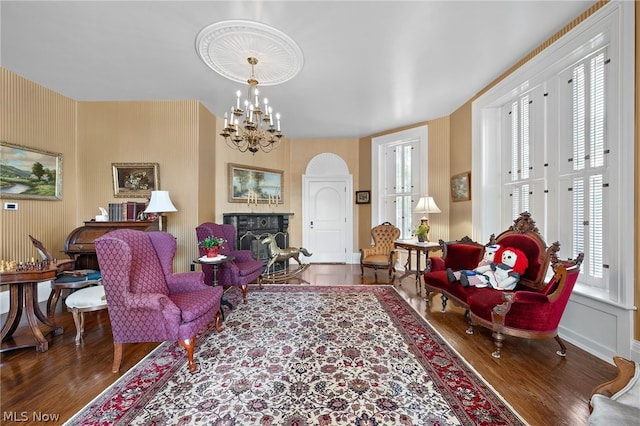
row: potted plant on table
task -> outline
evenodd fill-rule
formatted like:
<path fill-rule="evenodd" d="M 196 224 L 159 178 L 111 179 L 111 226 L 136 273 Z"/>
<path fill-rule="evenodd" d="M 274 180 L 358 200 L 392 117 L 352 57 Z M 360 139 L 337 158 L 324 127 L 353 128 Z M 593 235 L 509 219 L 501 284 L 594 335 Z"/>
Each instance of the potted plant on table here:
<path fill-rule="evenodd" d="M 417 237 L 419 242 L 425 242 L 427 238 L 427 235 L 429 231 L 429 225 L 423 222 L 416 229 L 415 227 L 414 233 Z"/>
<path fill-rule="evenodd" d="M 223 238 L 219 238 L 214 236 L 210 236 L 205 238 L 199 242 L 199 246 L 203 248 L 205 252 L 207 257 L 217 257 L 219 254 L 219 250 L 222 244 L 227 241 Z"/>

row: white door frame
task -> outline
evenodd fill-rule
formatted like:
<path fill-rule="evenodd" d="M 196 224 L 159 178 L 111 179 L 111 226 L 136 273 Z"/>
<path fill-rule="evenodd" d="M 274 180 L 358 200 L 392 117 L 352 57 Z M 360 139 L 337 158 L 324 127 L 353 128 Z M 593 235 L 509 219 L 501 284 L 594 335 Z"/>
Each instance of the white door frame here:
<path fill-rule="evenodd" d="M 309 207 L 309 186 L 310 182 L 343 182 L 346 188 L 345 195 L 345 215 L 346 221 L 345 225 L 346 243 L 346 248 L 344 260 L 345 263 L 352 263 L 353 256 L 353 189 L 352 176 L 348 172 L 348 168 L 342 158 L 335 154 L 325 153 L 315 157 L 308 163 L 306 172 L 302 177 L 302 239 L 303 247 L 309 246 L 309 224 L 310 220 Z"/>

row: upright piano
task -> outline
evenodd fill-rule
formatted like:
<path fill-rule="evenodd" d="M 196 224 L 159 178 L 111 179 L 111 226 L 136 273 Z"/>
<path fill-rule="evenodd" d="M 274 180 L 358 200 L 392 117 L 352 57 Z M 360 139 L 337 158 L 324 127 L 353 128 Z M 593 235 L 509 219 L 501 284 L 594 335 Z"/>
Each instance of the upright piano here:
<path fill-rule="evenodd" d="M 75 269 L 99 269 L 95 247 L 95 239 L 111 231 L 118 229 L 133 229 L 145 231 L 155 231 L 159 230 L 158 220 L 153 221 L 85 221 L 84 225 L 73 230 L 68 236 L 65 242 L 64 251 L 70 258 L 75 260 Z"/>

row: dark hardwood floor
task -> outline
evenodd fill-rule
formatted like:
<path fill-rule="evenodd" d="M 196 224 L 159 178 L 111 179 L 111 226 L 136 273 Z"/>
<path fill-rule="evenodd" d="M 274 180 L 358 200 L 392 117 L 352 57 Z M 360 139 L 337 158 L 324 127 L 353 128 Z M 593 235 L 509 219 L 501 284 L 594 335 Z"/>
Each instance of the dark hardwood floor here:
<path fill-rule="evenodd" d="M 555 354 L 558 347 L 554 340 L 531 341 L 507 337 L 500 359 L 491 358 L 493 344 L 489 330 L 478 328 L 473 336 L 465 334 L 466 323 L 461 309 L 449 306 L 447 312 L 440 313 L 440 298 L 436 295 L 429 308 L 422 297 L 417 296 L 414 280 L 409 277 L 394 285 L 414 308 L 423 315 L 463 358 L 531 425 L 586 425 L 588 416 L 588 397 L 595 386 L 616 376 L 616 367 L 568 343 L 567 358 L 561 358 Z M 146 343 L 126 345 L 121 369 L 118 374 L 111 373 L 112 355 L 112 338 L 107 310 L 85 314 L 85 338 L 80 346 L 75 345 L 75 329 L 72 317 L 60 304 L 54 318 L 65 330 L 62 336 L 49 337 L 49 351 L 41 354 L 30 348 L 1 353 L 0 402 L 2 414 L 1 424 L 60 424 L 67 420 L 150 352 L 157 344 Z M 380 281 L 376 283 L 372 271 L 365 271 L 365 276 L 361 279 L 359 265 L 336 265 L 312 264 L 301 277 L 313 285 L 353 284 L 384 284 L 385 272 L 378 273 Z M 15 334 L 28 335 L 26 323 Z M 256 286 L 249 291 L 259 291 Z"/>

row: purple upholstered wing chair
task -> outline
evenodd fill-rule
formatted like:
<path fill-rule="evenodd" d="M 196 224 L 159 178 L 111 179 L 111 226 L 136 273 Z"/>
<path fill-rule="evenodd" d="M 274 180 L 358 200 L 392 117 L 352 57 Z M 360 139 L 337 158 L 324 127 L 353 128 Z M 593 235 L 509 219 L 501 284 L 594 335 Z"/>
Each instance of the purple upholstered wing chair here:
<path fill-rule="evenodd" d="M 222 330 L 220 324 L 221 317 L 220 308 L 222 289 L 205 285 L 202 272 L 173 273 L 173 259 L 176 252 L 176 240 L 171 234 L 164 232 L 147 232 L 125 229 L 110 232 L 95 240 L 96 251 L 104 285 L 114 341 L 114 355 L 113 372 L 118 372 L 121 363 L 124 343 L 176 341 L 187 350 L 189 371 L 195 372 L 194 352 L 196 335 L 207 327 L 215 319 L 215 326 L 218 332 Z"/>
<path fill-rule="evenodd" d="M 219 267 L 216 275 L 218 284 L 224 287 L 235 286 L 239 286 L 242 291 L 244 303 L 247 303 L 247 298 L 248 284 L 252 282 L 260 277 L 264 268 L 264 264 L 260 261 L 256 260 L 250 250 L 235 250 L 234 246 L 236 239 L 236 230 L 234 226 L 230 224 L 219 224 L 208 222 L 200 224 L 196 229 L 196 235 L 199 242 L 209 236 L 213 236 L 226 239 L 220 250 L 220 254 L 235 257 L 234 261 L 221 264 Z M 212 265 L 202 264 L 202 269 L 205 275 L 205 283 L 213 285 L 213 269 Z M 200 254 L 202 257 L 205 253 L 203 248 L 200 248 Z"/>

